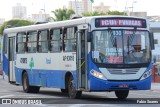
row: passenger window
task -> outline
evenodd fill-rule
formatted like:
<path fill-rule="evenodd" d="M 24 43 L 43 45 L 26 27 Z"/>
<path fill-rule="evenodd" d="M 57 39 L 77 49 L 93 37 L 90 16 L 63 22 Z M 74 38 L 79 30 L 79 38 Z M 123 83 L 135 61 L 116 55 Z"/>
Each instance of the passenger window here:
<path fill-rule="evenodd" d="M 76 37 L 75 33 L 77 29 L 76 27 L 73 27 L 65 29 L 66 30 L 64 36 L 64 44 L 65 48 L 64 46 L 64 51 L 76 51 Z"/>
<path fill-rule="evenodd" d="M 26 45 L 25 47 L 26 43 L 26 33 L 24 32 L 20 33 L 18 33 L 17 36 L 17 52 L 20 53 L 24 53 L 26 50 Z"/>
<path fill-rule="evenodd" d="M 37 50 L 37 31 L 31 31 L 33 32 L 28 32 L 28 41 L 27 46 L 29 54 L 30 53 L 35 53 Z"/>
<path fill-rule="evenodd" d="M 48 32 L 50 31 L 46 30 L 42 30 L 44 31 L 39 31 L 38 34 L 38 52 L 43 52 L 41 53 L 48 52 Z"/>
<path fill-rule="evenodd" d="M 52 29 L 50 32 L 50 37 L 51 41 L 50 44 L 51 42 L 50 47 L 51 52 L 57 52 L 61 50 L 62 48 L 62 40 L 61 42 L 62 30 L 60 29 Z"/>
<path fill-rule="evenodd" d="M 8 35 L 6 33 L 4 36 L 4 44 L 3 49 L 4 47 L 4 53 L 7 54 L 8 41 Z"/>

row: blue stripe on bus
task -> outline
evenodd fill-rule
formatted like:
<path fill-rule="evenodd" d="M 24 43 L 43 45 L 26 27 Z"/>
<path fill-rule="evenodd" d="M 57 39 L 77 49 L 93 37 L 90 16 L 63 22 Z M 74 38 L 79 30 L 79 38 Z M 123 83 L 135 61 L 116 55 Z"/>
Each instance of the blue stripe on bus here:
<path fill-rule="evenodd" d="M 32 86 L 38 86 L 47 87 L 60 88 L 64 89 L 65 87 L 65 75 L 67 72 L 68 71 L 56 70 L 44 70 L 36 69 L 32 69 L 32 71 L 29 69 L 25 69 L 27 72 L 29 79 L 29 84 Z M 16 82 L 16 83 L 21 84 L 22 84 L 22 75 L 23 69 L 19 68 L 15 68 Z M 71 71 L 72 74 L 76 83 L 76 87 L 77 87 L 76 72 L 77 71 Z"/>
<path fill-rule="evenodd" d="M 8 73 L 9 69 L 8 71 L 9 65 L 9 61 L 3 52 L 3 67 L 2 68 L 6 75 L 8 76 L 9 75 L 9 71 Z"/>

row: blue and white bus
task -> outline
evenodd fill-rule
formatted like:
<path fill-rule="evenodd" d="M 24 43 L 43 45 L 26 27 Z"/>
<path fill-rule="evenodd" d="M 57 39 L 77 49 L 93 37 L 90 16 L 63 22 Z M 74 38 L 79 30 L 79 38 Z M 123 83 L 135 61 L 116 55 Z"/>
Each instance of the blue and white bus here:
<path fill-rule="evenodd" d="M 130 90 L 149 90 L 151 86 L 151 70 L 152 66 L 151 59 L 151 51 L 154 47 L 153 36 L 149 29 L 149 24 L 147 20 L 142 18 L 135 17 L 119 16 L 99 16 L 95 17 L 87 17 L 76 19 L 43 24 L 20 27 L 12 28 L 5 29 L 3 35 L 3 47 L 2 51 L 3 63 L 3 71 L 8 77 L 10 83 L 14 84 L 18 84 L 23 86 L 23 90 L 28 93 L 33 92 L 38 93 L 41 87 L 59 88 L 63 92 L 67 92 L 70 98 L 79 98 L 83 91 L 87 91 L 92 92 L 97 91 L 101 92 L 102 91 L 115 91 L 117 98 L 121 99 L 125 99 L 128 95 Z"/>

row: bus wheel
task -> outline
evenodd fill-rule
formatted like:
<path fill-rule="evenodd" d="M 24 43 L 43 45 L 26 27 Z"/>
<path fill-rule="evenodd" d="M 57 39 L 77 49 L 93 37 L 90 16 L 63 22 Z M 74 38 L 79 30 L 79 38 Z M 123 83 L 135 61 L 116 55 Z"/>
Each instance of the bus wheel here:
<path fill-rule="evenodd" d="M 40 88 L 41 87 L 35 86 L 29 86 L 29 81 L 28 76 L 26 71 L 23 75 L 23 79 L 22 83 L 24 92 L 29 93 L 38 93 Z"/>
<path fill-rule="evenodd" d="M 117 90 L 119 91 L 115 91 L 115 95 L 116 95 L 118 99 L 126 99 L 128 97 L 129 91 L 130 90 Z"/>
<path fill-rule="evenodd" d="M 74 80 L 72 76 L 70 76 L 68 84 L 68 93 L 70 98 L 80 98 L 82 93 L 82 91 L 77 91 L 76 89 Z"/>
<path fill-rule="evenodd" d="M 61 92 L 65 94 L 68 93 L 68 89 L 61 89 Z"/>

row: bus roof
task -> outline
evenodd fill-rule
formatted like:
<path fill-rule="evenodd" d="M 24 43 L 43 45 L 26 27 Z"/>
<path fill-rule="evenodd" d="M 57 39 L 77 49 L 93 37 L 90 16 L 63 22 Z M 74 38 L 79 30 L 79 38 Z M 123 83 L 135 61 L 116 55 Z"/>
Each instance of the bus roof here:
<path fill-rule="evenodd" d="M 92 20 L 96 18 L 124 18 L 122 17 L 127 18 L 141 18 L 139 17 L 128 16 L 112 15 L 113 16 L 107 15 L 109 16 L 98 16 L 84 17 L 76 19 L 61 21 L 48 23 L 33 25 L 19 27 L 9 28 L 4 30 L 4 34 L 7 33 L 14 33 L 19 32 L 30 31 L 39 30 L 51 28 L 57 28 L 69 26 L 73 26 L 77 25 L 86 24 L 90 23 L 91 21 Z M 144 19 L 146 18 L 142 18 L 140 19 Z"/>

